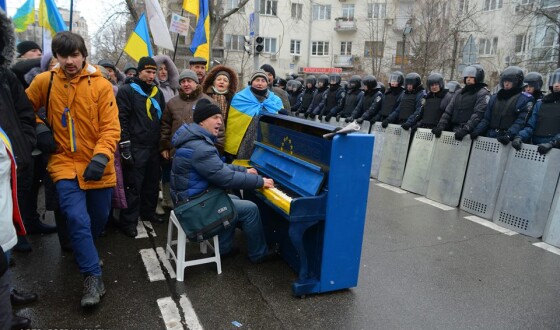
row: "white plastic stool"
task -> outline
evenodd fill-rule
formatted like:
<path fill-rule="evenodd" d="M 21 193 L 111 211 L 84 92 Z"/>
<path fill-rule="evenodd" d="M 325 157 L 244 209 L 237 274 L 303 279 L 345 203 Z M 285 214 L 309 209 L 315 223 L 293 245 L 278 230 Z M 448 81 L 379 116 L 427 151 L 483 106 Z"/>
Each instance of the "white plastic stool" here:
<path fill-rule="evenodd" d="M 179 222 L 175 215 L 174 211 L 171 211 L 167 237 L 166 254 L 167 259 L 169 259 L 171 255 L 176 264 L 176 280 L 182 282 L 184 278 L 184 271 L 186 267 L 215 262 L 217 266 L 217 273 L 221 275 L 221 264 L 218 235 L 213 236 L 213 246 L 207 239 L 200 243 L 200 252 L 206 255 L 208 246 L 214 253 L 214 256 L 205 258 L 187 261 L 185 255 L 186 245 L 189 241 Z M 173 240 L 173 227 L 177 227 L 177 240 Z M 177 245 L 177 255 L 173 249 L 173 245 Z"/>

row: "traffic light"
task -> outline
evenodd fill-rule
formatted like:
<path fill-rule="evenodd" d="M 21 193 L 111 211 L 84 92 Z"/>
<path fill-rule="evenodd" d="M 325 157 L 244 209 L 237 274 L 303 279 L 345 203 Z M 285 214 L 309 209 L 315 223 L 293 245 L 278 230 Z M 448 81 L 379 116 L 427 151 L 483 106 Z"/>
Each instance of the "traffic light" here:
<path fill-rule="evenodd" d="M 259 36 L 258 35 L 255 39 L 255 43 L 254 48 L 255 54 L 259 54 L 263 52 L 264 50 L 264 38 Z"/>
<path fill-rule="evenodd" d="M 245 51 L 249 54 L 252 54 L 252 40 L 250 36 L 244 36 L 245 43 L 244 46 Z"/>

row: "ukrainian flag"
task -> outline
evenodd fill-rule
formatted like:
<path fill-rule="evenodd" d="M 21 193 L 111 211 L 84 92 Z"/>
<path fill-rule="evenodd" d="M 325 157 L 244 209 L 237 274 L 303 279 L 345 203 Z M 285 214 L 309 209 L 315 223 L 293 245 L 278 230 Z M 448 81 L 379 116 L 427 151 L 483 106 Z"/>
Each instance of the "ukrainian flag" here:
<path fill-rule="evenodd" d="M 251 91 L 249 86 L 236 94 L 232 100 L 228 114 L 227 121 L 224 151 L 232 155 L 237 155 L 240 146 L 243 138 L 253 118 L 262 113 L 277 113 L 283 106 L 282 101 L 270 90 L 269 95 L 262 103 L 258 101 Z"/>
<path fill-rule="evenodd" d="M 39 7 L 39 26 L 40 26 L 50 31 L 52 36 L 61 31 L 64 31 L 68 29 L 56 5 L 53 0 L 41 0 Z"/>
<path fill-rule="evenodd" d="M 142 14 L 135 29 L 131 35 L 124 48 L 124 51 L 132 58 L 138 62 L 141 58 L 146 56 L 153 57 L 153 52 L 150 40 L 148 28 L 146 18 L 144 14 Z"/>
<path fill-rule="evenodd" d="M 183 7 L 184 10 L 191 13 L 197 17 L 197 23 L 191 45 L 191 50 L 195 57 L 200 57 L 205 58 L 209 63 L 210 37 L 210 24 L 208 0 L 184 0 Z"/>
<path fill-rule="evenodd" d="M 0 7 L 5 13 L 7 10 L 6 4 L 5 0 L 0 0 Z"/>
<path fill-rule="evenodd" d="M 35 17 L 34 15 L 35 11 L 34 6 L 34 0 L 28 0 L 19 8 L 15 14 L 12 19 L 16 32 L 23 32 L 27 30 L 27 26 L 35 21 Z"/>

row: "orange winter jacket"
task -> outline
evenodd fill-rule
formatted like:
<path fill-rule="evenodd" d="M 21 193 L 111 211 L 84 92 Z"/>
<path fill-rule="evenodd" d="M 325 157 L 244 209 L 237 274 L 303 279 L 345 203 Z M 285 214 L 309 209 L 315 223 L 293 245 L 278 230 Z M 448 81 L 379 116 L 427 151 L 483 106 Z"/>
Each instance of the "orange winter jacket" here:
<path fill-rule="evenodd" d="M 26 92 L 36 112 L 46 104 L 47 94 L 52 71 L 54 73 L 46 117 L 47 121 L 52 128 L 54 139 L 57 145 L 57 151 L 51 155 L 48 164 L 48 170 L 54 182 L 63 179 L 73 179 L 77 177 L 81 189 L 95 189 L 112 187 L 116 186 L 116 179 L 114 163 L 114 155 L 117 143 L 120 139 L 120 126 L 118 116 L 118 110 L 111 83 L 102 76 L 98 68 L 87 63 L 80 73 L 68 81 L 63 70 L 57 65 L 50 71 L 42 73 L 35 77 Z M 83 174 L 86 168 L 95 154 L 102 154 L 109 158 L 103 177 L 100 181 L 84 181 Z M 76 149 L 72 152 L 72 141 Z M 73 120 L 74 135 L 71 129 Z M 43 123 L 38 117 L 37 122 Z"/>

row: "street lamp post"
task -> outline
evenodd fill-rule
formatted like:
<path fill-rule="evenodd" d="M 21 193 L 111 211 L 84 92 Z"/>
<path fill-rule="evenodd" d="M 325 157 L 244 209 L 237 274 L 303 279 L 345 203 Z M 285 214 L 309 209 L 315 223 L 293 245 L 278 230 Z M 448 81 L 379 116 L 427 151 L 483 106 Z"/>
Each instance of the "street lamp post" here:
<path fill-rule="evenodd" d="M 406 36 L 410 34 L 412 31 L 411 22 L 412 21 L 408 20 L 403 30 L 403 41 L 402 50 L 401 67 L 401 71 L 405 72 L 404 71 L 405 54 L 406 44 Z"/>

